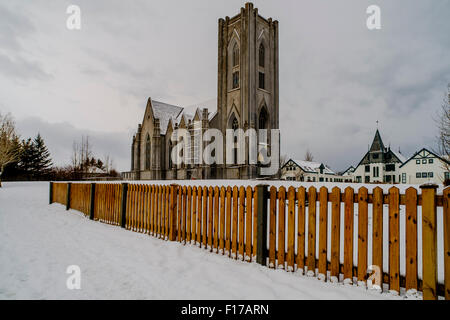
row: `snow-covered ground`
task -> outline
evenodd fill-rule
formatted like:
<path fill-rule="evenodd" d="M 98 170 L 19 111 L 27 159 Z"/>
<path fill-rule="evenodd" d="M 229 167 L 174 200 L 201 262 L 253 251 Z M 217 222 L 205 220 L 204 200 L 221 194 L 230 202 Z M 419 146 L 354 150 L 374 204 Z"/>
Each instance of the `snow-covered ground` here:
<path fill-rule="evenodd" d="M 0 191 L 0 299 L 402 299 L 386 293 L 380 294 L 353 286 L 326 283 L 294 273 L 270 269 L 257 264 L 237 261 L 198 248 L 194 246 L 159 240 L 149 236 L 124 230 L 118 227 L 88 220 L 82 214 L 72 210 L 68 212 L 59 204 L 48 205 L 48 183 L 4 183 Z M 66 270 L 69 265 L 78 265 L 81 269 L 81 290 L 69 290 L 66 286 L 67 277 Z"/>

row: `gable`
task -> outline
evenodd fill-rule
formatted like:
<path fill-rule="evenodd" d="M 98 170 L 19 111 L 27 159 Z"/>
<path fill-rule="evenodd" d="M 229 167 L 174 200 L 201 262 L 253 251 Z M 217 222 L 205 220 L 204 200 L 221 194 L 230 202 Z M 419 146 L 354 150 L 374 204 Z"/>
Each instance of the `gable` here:
<path fill-rule="evenodd" d="M 450 164 L 450 162 L 443 158 L 439 156 L 433 152 L 425 148 L 423 148 L 412 156 L 405 162 L 399 167 L 402 167 L 409 163 L 413 160 L 432 159 L 437 159 L 445 163 Z"/>

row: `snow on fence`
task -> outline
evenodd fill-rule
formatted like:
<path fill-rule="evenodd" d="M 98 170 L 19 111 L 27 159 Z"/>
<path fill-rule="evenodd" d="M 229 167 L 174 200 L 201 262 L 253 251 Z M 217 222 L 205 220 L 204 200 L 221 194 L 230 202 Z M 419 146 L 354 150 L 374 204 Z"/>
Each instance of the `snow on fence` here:
<path fill-rule="evenodd" d="M 57 202 L 84 213 L 90 219 L 121 226 L 126 229 L 151 235 L 161 239 L 189 243 L 232 258 L 250 262 L 255 260 L 260 264 L 289 271 L 300 271 L 325 281 L 341 282 L 371 287 L 372 279 L 379 287 L 386 286 L 394 293 L 422 291 L 424 299 L 437 299 L 440 295 L 450 300 L 450 188 L 446 188 L 441 195 L 436 194 L 436 186 L 428 185 L 422 186 L 420 195 L 416 188 L 408 188 L 402 195 L 397 187 L 393 187 L 386 193 L 379 187 L 374 188 L 370 194 L 365 186 L 355 190 L 349 186 L 343 191 L 336 187 L 332 189 L 309 187 L 290 188 L 261 185 L 254 187 L 222 187 L 166 185 L 55 183 L 50 182 L 50 203 Z"/>

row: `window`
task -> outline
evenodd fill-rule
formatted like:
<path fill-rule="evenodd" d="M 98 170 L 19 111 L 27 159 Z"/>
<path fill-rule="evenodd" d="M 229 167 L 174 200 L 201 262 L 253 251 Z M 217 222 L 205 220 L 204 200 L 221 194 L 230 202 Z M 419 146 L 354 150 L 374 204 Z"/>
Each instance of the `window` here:
<path fill-rule="evenodd" d="M 365 168 L 365 172 L 370 172 L 370 165 L 366 165 Z"/>
<path fill-rule="evenodd" d="M 428 174 L 425 172 L 422 173 L 422 178 L 427 178 Z"/>
<path fill-rule="evenodd" d="M 416 173 L 416 178 L 421 178 L 421 173 L 419 172 Z"/>
<path fill-rule="evenodd" d="M 356 182 L 359 183 L 363 182 L 362 181 L 362 177 L 361 176 L 357 176 L 356 178 Z"/>
<path fill-rule="evenodd" d="M 232 128 L 233 130 L 237 130 L 239 126 L 238 121 L 236 118 L 234 118 L 232 124 Z"/>
<path fill-rule="evenodd" d="M 259 66 L 264 68 L 265 66 L 265 48 L 263 44 L 261 43 L 260 47 L 259 48 Z"/>
<path fill-rule="evenodd" d="M 395 171 L 395 164 L 387 164 L 386 167 L 386 171 Z"/>
<path fill-rule="evenodd" d="M 261 89 L 265 89 L 265 74 L 261 72 L 259 72 L 259 88 Z"/>
<path fill-rule="evenodd" d="M 370 177 L 369 176 L 365 176 L 365 183 L 369 183 L 370 181 Z"/>
<path fill-rule="evenodd" d="M 321 176 L 319 179 L 319 182 L 323 182 L 324 180 L 323 176 L 322 178 Z"/>
<path fill-rule="evenodd" d="M 402 173 L 401 178 L 402 183 L 405 184 L 406 182 L 406 173 Z"/>
<path fill-rule="evenodd" d="M 145 153 L 145 168 L 146 170 L 150 170 L 150 149 L 151 145 L 150 138 L 149 134 L 147 134 L 146 142 Z"/>
<path fill-rule="evenodd" d="M 433 172 L 429 172 L 428 175 L 429 178 L 433 178 L 434 174 L 433 176 Z"/>
<path fill-rule="evenodd" d="M 260 112 L 259 119 L 259 129 L 267 129 L 267 121 L 268 117 L 267 112 L 265 107 L 262 107 Z"/>
<path fill-rule="evenodd" d="M 237 71 L 233 73 L 233 84 L 232 88 L 234 89 L 239 88 L 239 72 Z"/>
<path fill-rule="evenodd" d="M 426 158 L 425 160 L 424 158 L 422 161 L 422 164 L 426 164 L 427 162 Z"/>
<path fill-rule="evenodd" d="M 233 150 L 234 164 L 238 164 L 238 162 L 237 145 L 236 145 L 238 141 L 237 142 L 237 137 L 235 134 L 234 139 L 234 141 L 235 145 Z M 235 132 L 237 130 L 239 126 L 238 121 L 236 118 L 234 118 L 232 124 L 232 128 Z"/>
<path fill-rule="evenodd" d="M 239 58 L 240 60 L 239 54 L 240 56 L 239 48 L 237 44 L 235 44 L 233 48 L 233 57 L 232 55 L 233 63 L 233 67 L 235 67 L 239 65 Z"/>
<path fill-rule="evenodd" d="M 429 164 L 433 164 L 434 162 L 434 160 L 433 159 L 429 159 L 428 163 L 429 161 Z"/>
<path fill-rule="evenodd" d="M 373 170 L 373 176 L 375 177 L 379 177 L 379 167 L 374 167 Z"/>
<path fill-rule="evenodd" d="M 420 164 L 421 163 L 420 160 L 416 160 L 416 164 Z"/>
<path fill-rule="evenodd" d="M 373 154 L 373 159 L 378 159 L 379 158 L 379 154 Z"/>
<path fill-rule="evenodd" d="M 450 172 L 445 172 L 444 177 L 445 175 L 445 180 L 450 179 Z"/>

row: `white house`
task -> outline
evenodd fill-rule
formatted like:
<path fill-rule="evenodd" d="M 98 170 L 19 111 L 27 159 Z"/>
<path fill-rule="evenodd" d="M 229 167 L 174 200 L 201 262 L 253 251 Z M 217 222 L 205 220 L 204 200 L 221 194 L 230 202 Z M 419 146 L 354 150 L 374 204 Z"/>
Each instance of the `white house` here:
<path fill-rule="evenodd" d="M 442 184 L 446 179 L 450 179 L 450 162 L 442 157 L 439 156 L 425 148 L 423 148 L 406 161 L 400 166 L 400 173 L 399 178 L 401 183 L 412 184 L 422 184 L 431 182 L 437 184 Z"/>
<path fill-rule="evenodd" d="M 399 152 L 394 152 L 391 148 L 384 145 L 379 132 L 377 128 L 374 139 L 370 148 L 353 172 L 354 182 L 361 183 L 399 183 L 399 168 L 407 159 Z"/>
<path fill-rule="evenodd" d="M 335 173 L 329 168 L 322 163 L 313 162 L 298 160 L 289 159 L 281 169 L 281 180 L 296 181 L 319 182 L 344 182 L 344 177 Z"/>
<path fill-rule="evenodd" d="M 341 174 L 344 178 L 344 182 L 354 182 L 354 174 L 355 168 L 352 166 L 349 167 L 349 168 L 342 173 Z"/>

